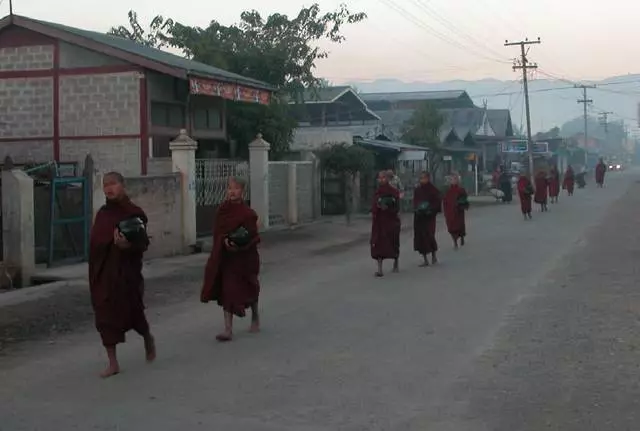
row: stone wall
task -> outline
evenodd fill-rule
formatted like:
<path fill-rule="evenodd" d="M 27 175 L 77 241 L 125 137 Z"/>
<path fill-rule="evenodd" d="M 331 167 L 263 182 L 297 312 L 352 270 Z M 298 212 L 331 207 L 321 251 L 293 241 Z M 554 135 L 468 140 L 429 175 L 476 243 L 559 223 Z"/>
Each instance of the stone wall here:
<path fill-rule="evenodd" d="M 128 177 L 126 181 L 127 192 L 134 203 L 144 210 L 149 220 L 148 228 L 151 245 L 144 257 L 153 258 L 171 256 L 182 253 L 182 208 L 181 177 L 178 173 L 169 175 Z"/>

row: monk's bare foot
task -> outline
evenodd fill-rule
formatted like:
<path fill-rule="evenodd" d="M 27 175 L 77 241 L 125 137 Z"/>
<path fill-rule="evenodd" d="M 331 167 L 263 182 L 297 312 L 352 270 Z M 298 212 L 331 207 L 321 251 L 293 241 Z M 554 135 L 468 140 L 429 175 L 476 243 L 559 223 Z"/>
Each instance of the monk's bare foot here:
<path fill-rule="evenodd" d="M 233 337 L 231 332 L 224 332 L 222 333 L 221 333 L 216 336 L 216 340 L 219 342 L 227 342 L 232 341 Z"/>
<path fill-rule="evenodd" d="M 399 271 L 399 267 L 398 265 L 394 265 L 393 269 L 392 270 L 393 273 L 398 273 Z"/>
<path fill-rule="evenodd" d="M 460 242 L 460 246 L 464 246 L 465 245 L 465 241 L 464 237 L 461 237 Z"/>
<path fill-rule="evenodd" d="M 376 275 L 374 276 L 379 278 L 384 276 L 383 272 L 379 271 L 378 271 L 374 274 Z"/>
<path fill-rule="evenodd" d="M 156 350 L 155 341 L 154 337 L 149 335 L 145 338 L 144 343 L 145 349 L 146 361 L 150 363 L 154 361 L 156 358 Z"/>
<path fill-rule="evenodd" d="M 118 364 L 110 364 L 105 370 L 100 373 L 100 377 L 104 379 L 119 374 L 120 370 Z"/>
<path fill-rule="evenodd" d="M 251 333 L 259 333 L 260 331 L 260 325 L 259 321 L 253 321 L 250 326 L 249 331 Z"/>
<path fill-rule="evenodd" d="M 429 262 L 427 261 L 422 262 L 419 266 L 422 267 L 426 267 L 430 266 Z"/>
<path fill-rule="evenodd" d="M 457 242 L 455 242 L 454 245 L 454 250 L 458 250 L 459 247 Z"/>
<path fill-rule="evenodd" d="M 438 260 L 436 256 L 433 256 L 432 259 L 432 264 L 434 265 L 438 263 Z"/>

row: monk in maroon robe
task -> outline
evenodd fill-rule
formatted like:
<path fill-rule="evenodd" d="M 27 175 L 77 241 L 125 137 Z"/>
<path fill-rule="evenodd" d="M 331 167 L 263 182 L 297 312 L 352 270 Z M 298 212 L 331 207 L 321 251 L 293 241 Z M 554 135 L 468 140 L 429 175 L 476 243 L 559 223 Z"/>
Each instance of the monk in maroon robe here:
<path fill-rule="evenodd" d="M 428 256 L 430 253 L 433 265 L 438 262 L 437 257 L 438 245 L 436 239 L 436 215 L 441 212 L 442 206 L 442 198 L 440 192 L 431 181 L 430 174 L 424 171 L 421 175 L 419 185 L 415 188 L 413 200 L 414 208 L 414 250 L 418 252 L 423 258 L 423 262 L 421 266 L 429 266 Z M 429 205 L 426 210 L 422 210 L 421 207 Z"/>
<path fill-rule="evenodd" d="M 390 184 L 391 176 L 388 172 L 381 172 L 378 177 L 379 185 L 374 195 L 372 205 L 372 226 L 370 242 L 371 256 L 377 261 L 378 267 L 375 277 L 383 277 L 383 261 L 386 259 L 394 259 L 393 272 L 399 272 L 400 239 L 401 223 L 399 215 L 400 201 L 400 192 Z"/>
<path fill-rule="evenodd" d="M 555 165 L 550 168 L 548 187 L 548 190 L 551 203 L 557 203 L 560 189 L 560 175 L 558 170 Z"/>
<path fill-rule="evenodd" d="M 521 211 L 525 219 L 532 219 L 532 197 L 534 193 L 533 187 L 526 173 L 521 173 L 518 181 L 517 188 L 520 200 Z"/>
<path fill-rule="evenodd" d="M 243 200 L 245 182 L 238 178 L 231 178 L 228 183 L 227 198 L 217 211 L 214 220 L 213 235 L 214 243 L 205 270 L 204 280 L 201 292 L 201 302 L 215 301 L 222 307 L 224 314 L 224 331 L 215 337 L 220 342 L 232 341 L 233 336 L 233 316 L 244 317 L 246 308 L 251 308 L 251 321 L 250 332 L 257 333 L 260 329 L 258 306 L 260 287 L 259 281 L 260 259 L 257 247 L 260 241 L 257 214 Z M 237 244 L 230 238 L 240 230 L 247 233 L 245 242 Z"/>
<path fill-rule="evenodd" d="M 109 365 L 100 375 L 105 378 L 119 373 L 120 368 L 116 353 L 116 345 L 125 342 L 125 333 L 133 329 L 143 337 L 147 361 L 152 362 L 156 357 L 155 342 L 145 315 L 143 298 L 144 282 L 142 271 L 142 260 L 149 243 L 146 236 L 134 242 L 129 242 L 117 227 L 120 222 L 137 217 L 146 225 L 147 218 L 143 210 L 131 202 L 125 192 L 123 176 L 118 173 L 112 172 L 105 175 L 103 179 L 103 188 L 107 203 L 97 212 L 90 236 L 89 279 L 92 305 L 95 313 L 95 324 L 107 353 Z"/>
<path fill-rule="evenodd" d="M 458 241 L 460 241 L 460 246 L 464 246 L 466 234 L 465 212 L 469 207 L 467 191 L 459 185 L 459 177 L 455 175 L 451 177 L 450 186 L 444 196 L 443 201 L 444 214 L 447 228 L 453 240 L 455 249 L 458 249 Z"/>
<path fill-rule="evenodd" d="M 568 165 L 564 175 L 563 182 L 563 189 L 566 189 L 569 196 L 572 196 L 574 192 L 575 182 L 575 175 L 573 169 L 570 164 Z"/>
<path fill-rule="evenodd" d="M 547 208 L 548 190 L 548 182 L 546 174 L 544 171 L 539 171 L 536 175 L 534 180 L 535 182 L 535 188 L 534 201 L 540 205 L 541 212 L 545 212 L 549 209 Z"/>
<path fill-rule="evenodd" d="M 607 170 L 607 167 L 602 158 L 600 158 L 598 163 L 595 169 L 595 178 L 597 186 L 597 187 L 602 188 L 604 183 L 605 174 Z"/>

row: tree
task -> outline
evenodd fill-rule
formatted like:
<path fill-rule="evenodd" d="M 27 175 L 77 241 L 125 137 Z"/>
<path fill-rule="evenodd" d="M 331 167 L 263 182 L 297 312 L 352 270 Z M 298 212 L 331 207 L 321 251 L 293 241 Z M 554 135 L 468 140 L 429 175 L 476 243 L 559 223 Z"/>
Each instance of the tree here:
<path fill-rule="evenodd" d="M 364 13 L 351 13 L 344 4 L 334 11 L 321 14 L 319 4 L 314 4 L 303 9 L 293 18 L 277 13 L 263 17 L 256 11 L 242 12 L 239 24 L 225 26 L 214 20 L 206 28 L 194 27 L 156 17 L 156 25 L 150 32 L 153 36 L 146 36 L 138 23 L 135 12 L 129 13 L 131 30 L 121 28 L 111 29 L 118 35 L 140 41 L 155 42 L 155 47 L 170 46 L 181 50 L 188 58 L 267 83 L 278 89 L 270 106 L 259 106 L 240 103 L 229 103 L 228 130 L 229 136 L 241 145 L 247 145 L 259 131 L 272 145 L 273 153 L 277 154 L 287 151 L 296 125 L 286 107 L 289 101 L 301 101 L 305 89 L 321 87 L 323 81 L 314 74 L 317 61 L 328 57 L 328 51 L 322 48 L 323 42 L 342 43 L 345 39 L 341 32 L 343 25 L 358 23 L 367 17 Z M 162 29 L 154 33 L 154 28 Z"/>
<path fill-rule="evenodd" d="M 347 224 L 350 224 L 353 207 L 353 188 L 355 175 L 361 172 L 365 172 L 373 168 L 374 162 L 372 153 L 361 147 L 345 143 L 340 144 L 327 144 L 321 150 L 316 153 L 320 160 L 322 169 L 340 176 L 344 184 L 345 214 Z"/>
<path fill-rule="evenodd" d="M 174 25 L 174 21 L 170 19 L 165 19 L 160 15 L 156 16 L 150 23 L 148 32 L 145 31 L 139 23 L 137 13 L 133 11 L 128 11 L 129 28 L 124 26 L 112 27 L 107 34 L 133 40 L 145 46 L 157 48 L 161 48 L 168 45 L 165 34 L 171 31 Z"/>
<path fill-rule="evenodd" d="M 440 135 L 440 131 L 444 123 L 444 118 L 440 113 L 432 104 L 427 102 L 421 105 L 413 112 L 411 117 L 405 122 L 402 135 L 402 141 L 412 145 L 425 147 L 429 153 L 430 167 L 432 175 L 435 178 L 442 160 L 442 155 Z"/>

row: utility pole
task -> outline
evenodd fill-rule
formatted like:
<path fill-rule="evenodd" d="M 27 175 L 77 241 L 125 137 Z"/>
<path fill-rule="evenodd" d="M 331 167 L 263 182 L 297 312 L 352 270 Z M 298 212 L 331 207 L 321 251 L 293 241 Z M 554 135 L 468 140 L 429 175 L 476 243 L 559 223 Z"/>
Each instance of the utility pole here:
<path fill-rule="evenodd" d="M 607 152 L 611 152 L 608 131 L 608 116 L 614 112 L 608 111 L 605 112 L 600 112 L 600 118 L 602 127 L 603 126 L 605 134 L 605 142 L 607 150 Z"/>
<path fill-rule="evenodd" d="M 525 46 L 535 44 L 540 44 L 541 42 L 540 37 L 535 41 L 530 41 L 526 38 L 524 41 L 514 42 L 505 41 L 505 46 L 514 46 L 519 45 L 521 49 L 521 57 L 519 61 L 514 60 L 513 71 L 521 69 L 523 76 L 523 83 L 525 99 L 525 104 L 527 128 L 527 145 L 529 169 L 529 173 L 530 179 L 533 184 L 534 177 L 533 147 L 531 127 L 531 121 L 529 100 L 527 71 L 530 69 L 537 69 L 537 64 L 529 64 L 527 57 L 527 51 L 525 51 Z"/>
<path fill-rule="evenodd" d="M 583 104 L 584 110 L 584 153 L 585 151 L 584 161 L 585 171 L 588 166 L 588 119 L 587 110 L 588 104 L 593 103 L 593 100 L 587 98 L 587 89 L 592 88 L 596 88 L 595 85 L 583 85 L 575 85 L 574 88 L 581 88 L 583 91 L 583 99 L 579 99 L 577 102 Z"/>

